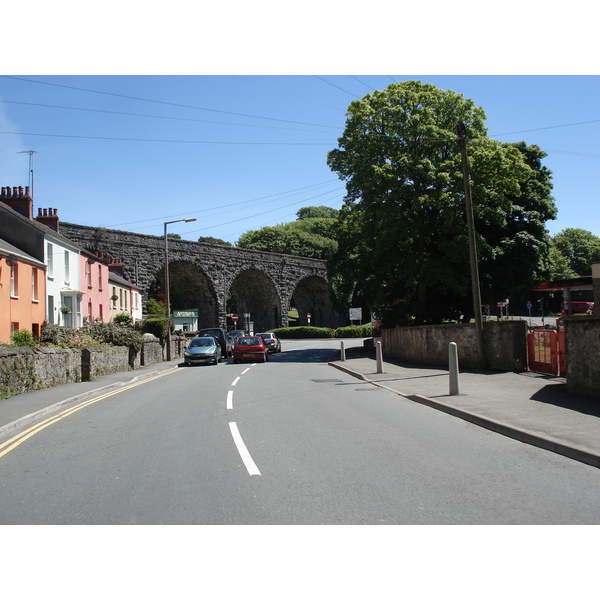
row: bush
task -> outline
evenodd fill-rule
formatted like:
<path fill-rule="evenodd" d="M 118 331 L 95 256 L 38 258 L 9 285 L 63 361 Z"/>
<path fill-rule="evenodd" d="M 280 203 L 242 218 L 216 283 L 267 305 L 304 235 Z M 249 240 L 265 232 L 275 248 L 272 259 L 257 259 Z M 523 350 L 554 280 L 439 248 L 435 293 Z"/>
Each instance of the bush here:
<path fill-rule="evenodd" d="M 334 335 L 337 338 L 357 338 L 379 336 L 379 328 L 368 324 L 369 325 L 349 326 L 339 328 L 335 330 Z"/>
<path fill-rule="evenodd" d="M 41 333 L 40 340 L 42 344 L 64 347 L 65 342 L 76 332 L 76 329 L 48 323 L 44 322 Z"/>
<path fill-rule="evenodd" d="M 38 341 L 29 330 L 25 329 L 19 329 L 14 332 L 11 337 L 14 346 L 19 347 L 24 347 L 33 348 L 38 345 Z"/>
<path fill-rule="evenodd" d="M 115 315 L 113 319 L 114 323 L 118 324 L 119 325 L 131 325 L 133 321 L 132 317 L 129 313 L 123 312 Z"/>
<path fill-rule="evenodd" d="M 166 315 L 166 304 L 160 301 L 153 298 L 148 298 L 146 305 L 146 309 L 148 314 L 159 315 Z"/>
<path fill-rule="evenodd" d="M 301 326 L 299 327 L 292 327 L 271 329 L 270 332 L 274 333 L 279 339 L 292 339 L 315 338 L 333 338 L 333 330 L 328 328 L 316 327 Z"/>
<path fill-rule="evenodd" d="M 143 338 L 140 332 L 132 328 L 122 327 L 114 323 L 93 322 L 88 324 L 83 328 L 93 339 L 105 344 L 113 346 L 126 346 L 136 354 L 140 352 L 143 344 Z"/>
<path fill-rule="evenodd" d="M 158 317 L 152 317 L 146 319 L 143 323 L 141 329 L 143 333 L 150 333 L 157 337 L 160 341 L 163 346 L 166 342 L 167 334 L 168 321 L 166 317 L 162 318 Z"/>

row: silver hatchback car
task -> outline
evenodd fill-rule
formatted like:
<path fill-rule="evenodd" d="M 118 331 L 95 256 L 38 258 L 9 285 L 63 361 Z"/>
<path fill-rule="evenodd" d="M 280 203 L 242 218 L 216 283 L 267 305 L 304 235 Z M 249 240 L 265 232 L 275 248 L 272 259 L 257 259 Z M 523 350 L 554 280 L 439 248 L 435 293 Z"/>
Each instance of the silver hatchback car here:
<path fill-rule="evenodd" d="M 260 337 L 264 340 L 266 347 L 267 345 L 268 352 L 272 353 L 276 353 L 281 352 L 281 341 L 272 333 L 257 333 L 256 335 Z"/>

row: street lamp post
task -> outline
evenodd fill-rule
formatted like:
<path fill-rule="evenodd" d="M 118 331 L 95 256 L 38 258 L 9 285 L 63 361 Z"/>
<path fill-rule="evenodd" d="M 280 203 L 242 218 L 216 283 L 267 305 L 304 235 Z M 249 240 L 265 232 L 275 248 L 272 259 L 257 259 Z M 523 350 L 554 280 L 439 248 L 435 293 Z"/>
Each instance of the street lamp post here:
<path fill-rule="evenodd" d="M 196 221 L 196 218 L 189 218 L 187 219 L 183 219 L 166 222 L 164 224 L 164 252 L 165 274 L 165 292 L 167 324 L 167 354 L 166 352 L 167 361 L 171 361 L 172 357 L 171 346 L 171 319 L 170 296 L 169 271 L 168 246 L 168 241 L 167 226 L 170 224 L 180 222 L 191 222 Z"/>

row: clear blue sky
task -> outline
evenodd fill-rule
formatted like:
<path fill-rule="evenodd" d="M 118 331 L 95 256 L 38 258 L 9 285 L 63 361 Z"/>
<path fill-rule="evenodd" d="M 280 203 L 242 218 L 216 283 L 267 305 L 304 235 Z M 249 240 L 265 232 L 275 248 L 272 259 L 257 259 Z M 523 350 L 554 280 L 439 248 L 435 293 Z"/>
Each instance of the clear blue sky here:
<path fill-rule="evenodd" d="M 170 224 L 169 231 L 191 240 L 210 235 L 233 243 L 247 230 L 295 220 L 298 208 L 314 205 L 342 207 L 344 184 L 327 168 L 326 157 L 344 128 L 346 110 L 352 100 L 396 81 L 418 79 L 465 95 L 486 111 L 488 131 L 494 139 L 537 144 L 549 154 L 543 163 L 552 171 L 558 219 L 547 224 L 551 235 L 567 227 L 582 227 L 600 236 L 597 173 L 600 162 L 600 81 L 596 64 L 585 64 L 596 56 L 594 20 L 585 17 L 586 1 L 568 14 L 542 13 L 524 3 L 507 3 L 501 11 L 483 8 L 481 3 L 465 2 L 423 13 L 423 8 L 397 6 L 376 15 L 340 11 L 341 3 L 304 3 L 301 10 L 271 2 L 203 8 L 199 14 L 177 12 L 188 4 L 174 1 L 170 12 L 154 14 L 120 3 L 118 17 L 107 10 L 79 9 L 75 18 L 70 2 L 38 6 L 33 20 L 29 5 L 9 6 L 6 22 L 23 23 L 23 27 L 6 27 L 3 34 L 4 56 L 0 63 L 0 185 L 25 186 L 29 180 L 29 150 L 33 150 L 35 208 L 58 208 L 60 220 L 162 236 L 164 221 L 196 216 L 197 222 Z"/>

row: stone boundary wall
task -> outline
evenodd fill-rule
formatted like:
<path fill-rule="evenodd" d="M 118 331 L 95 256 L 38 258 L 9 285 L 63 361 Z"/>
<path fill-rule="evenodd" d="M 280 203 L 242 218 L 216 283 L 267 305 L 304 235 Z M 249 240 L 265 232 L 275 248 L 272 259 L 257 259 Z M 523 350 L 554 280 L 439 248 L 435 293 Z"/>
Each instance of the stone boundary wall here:
<path fill-rule="evenodd" d="M 475 324 L 451 324 L 447 325 L 417 326 L 382 330 L 382 342 L 383 356 L 410 363 L 448 368 L 448 350 L 450 342 L 456 342 L 458 350 L 459 367 L 475 369 L 479 368 Z M 526 342 L 527 326 L 525 321 L 508 321 L 487 322 L 483 324 L 484 332 L 484 344 L 488 369 L 506 371 L 523 371 L 527 365 L 527 347 Z"/>
<path fill-rule="evenodd" d="M 155 336 L 145 336 L 141 352 L 133 357 L 128 347 L 112 347 L 101 349 L 84 349 L 40 348 L 35 349 L 23 348 L 0 348 L 0 400 L 34 390 L 65 384 L 92 380 L 102 375 L 136 369 L 143 365 L 149 365 L 163 361 L 163 347 Z M 172 358 L 183 357 L 183 350 L 186 344 L 185 338 L 174 337 L 172 348 Z"/>
<path fill-rule="evenodd" d="M 567 392 L 593 398 L 600 399 L 600 368 L 599 364 L 600 350 L 600 316 L 593 315 L 589 316 L 580 315 L 576 316 L 564 317 L 565 339 L 567 362 Z"/>

